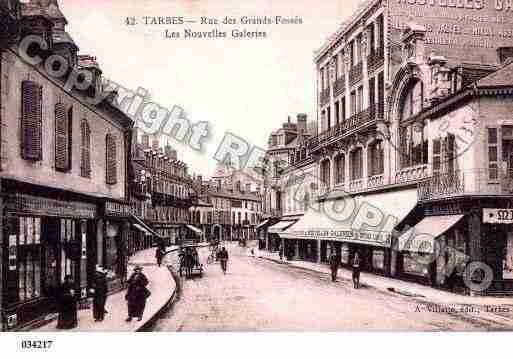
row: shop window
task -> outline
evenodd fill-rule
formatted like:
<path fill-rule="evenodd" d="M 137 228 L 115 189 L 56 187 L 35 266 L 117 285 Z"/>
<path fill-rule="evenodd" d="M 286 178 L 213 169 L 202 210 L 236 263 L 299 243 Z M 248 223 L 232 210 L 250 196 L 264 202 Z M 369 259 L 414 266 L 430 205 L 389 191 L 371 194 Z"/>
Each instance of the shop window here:
<path fill-rule="evenodd" d="M 361 147 L 357 148 L 351 152 L 350 157 L 350 180 L 352 181 L 360 179 L 363 177 L 363 151 Z"/>
<path fill-rule="evenodd" d="M 407 274 L 411 274 L 424 277 L 429 277 L 429 272 L 426 263 L 430 263 L 430 259 L 432 255 L 429 254 L 419 253 L 403 252 L 403 272 Z"/>
<path fill-rule="evenodd" d="M 116 138 L 111 134 L 107 134 L 106 139 L 106 184 L 112 185 L 117 183 L 117 157 Z"/>
<path fill-rule="evenodd" d="M 65 105 L 59 102 L 55 107 L 55 168 L 59 171 L 69 171 L 71 168 L 71 155 L 72 133 L 72 108 L 67 109 Z"/>
<path fill-rule="evenodd" d="M 498 128 L 488 128 L 487 140 L 488 146 L 488 176 L 489 180 L 498 180 L 498 160 L 499 162 L 498 155 Z"/>
<path fill-rule="evenodd" d="M 384 265 L 384 250 L 378 250 L 376 249 L 372 251 L 372 268 L 378 270 L 384 270 L 385 266 Z"/>
<path fill-rule="evenodd" d="M 38 298 L 42 295 L 42 257 L 41 234 L 41 223 L 40 218 L 32 217 L 20 217 L 11 221 L 9 240 L 9 250 L 8 277 L 12 280 L 8 282 L 7 298 L 7 302 L 11 304 L 26 302 Z"/>
<path fill-rule="evenodd" d="M 372 143 L 369 147 L 369 175 L 372 176 L 379 175 L 384 173 L 384 156 L 383 141 L 379 140 Z"/>
<path fill-rule="evenodd" d="M 345 155 L 343 154 L 339 154 L 335 159 L 335 174 L 336 184 L 340 184 L 345 182 Z"/>
<path fill-rule="evenodd" d="M 21 98 L 22 102 L 21 127 L 21 146 L 22 158 L 27 160 L 38 161 L 42 159 L 42 86 L 32 81 L 22 81 L 22 94 Z"/>

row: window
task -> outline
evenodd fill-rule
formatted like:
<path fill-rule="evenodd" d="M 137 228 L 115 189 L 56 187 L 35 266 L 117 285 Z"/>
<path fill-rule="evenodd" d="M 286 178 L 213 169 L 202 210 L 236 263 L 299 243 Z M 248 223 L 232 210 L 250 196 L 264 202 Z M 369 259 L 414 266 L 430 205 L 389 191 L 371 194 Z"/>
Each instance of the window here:
<path fill-rule="evenodd" d="M 360 33 L 357 37 L 356 45 L 355 64 L 358 65 L 362 60 L 362 36 Z"/>
<path fill-rule="evenodd" d="M 340 117 L 342 122 L 345 121 L 346 117 L 346 104 L 345 97 L 342 97 L 341 102 L 341 115 Z"/>
<path fill-rule="evenodd" d="M 356 91 L 352 91 L 354 92 L 351 92 L 351 116 L 355 115 L 357 111 L 357 106 Z"/>
<path fill-rule="evenodd" d="M 368 28 L 369 40 L 369 46 L 368 44 L 370 51 L 368 51 L 372 54 L 374 53 L 375 49 L 375 28 L 374 23 L 371 23 Z"/>
<path fill-rule="evenodd" d="M 433 174 L 436 175 L 440 173 L 441 171 L 441 141 L 440 139 L 437 139 L 433 140 Z"/>
<path fill-rule="evenodd" d="M 488 128 L 487 140 L 488 144 L 488 176 L 489 180 L 498 180 L 498 128 Z"/>
<path fill-rule="evenodd" d="M 321 163 L 321 180 L 325 185 L 325 186 L 329 188 L 330 186 L 330 169 L 331 163 L 330 165 L 330 160 L 327 159 Z"/>
<path fill-rule="evenodd" d="M 378 48 L 383 54 L 384 50 L 384 19 L 383 15 L 380 15 L 377 22 L 377 28 L 378 44 Z"/>
<path fill-rule="evenodd" d="M 384 173 L 384 156 L 383 141 L 379 140 L 372 143 L 369 147 L 369 175 L 372 176 L 379 175 Z"/>
<path fill-rule="evenodd" d="M 345 155 L 343 154 L 339 154 L 335 159 L 335 182 L 336 184 L 340 184 L 345 182 Z"/>
<path fill-rule="evenodd" d="M 66 106 L 59 102 L 55 107 L 55 168 L 60 171 L 69 171 L 71 168 L 71 154 L 72 132 L 72 107 L 66 110 Z"/>
<path fill-rule="evenodd" d="M 359 112 L 363 111 L 363 86 L 361 86 L 358 88 L 357 103 L 357 111 Z"/>
<path fill-rule="evenodd" d="M 336 81 L 339 77 L 339 73 L 338 58 L 338 54 L 333 58 L 334 64 L 333 63 L 334 69 L 334 73 L 335 79 Z"/>
<path fill-rule="evenodd" d="M 350 61 L 350 67 L 352 68 L 356 63 L 354 58 L 355 54 L 355 44 L 354 40 L 350 42 L 349 47 L 350 55 L 349 53 Z"/>
<path fill-rule="evenodd" d="M 375 78 L 371 78 L 369 81 L 369 107 L 371 107 L 372 108 L 376 101 L 375 92 Z"/>
<path fill-rule="evenodd" d="M 329 106 L 326 111 L 327 111 L 327 129 L 329 130 L 331 127 L 331 110 Z"/>
<path fill-rule="evenodd" d="M 22 94 L 21 98 L 22 102 L 21 127 L 21 148 L 22 158 L 27 160 L 38 161 L 42 159 L 42 87 L 37 83 L 30 81 L 22 81 Z"/>
<path fill-rule="evenodd" d="M 339 125 L 340 121 L 340 105 L 338 101 L 336 102 L 335 103 L 335 122 L 337 126 Z"/>
<path fill-rule="evenodd" d="M 361 147 L 358 148 L 351 152 L 350 157 L 350 177 L 351 181 L 361 179 L 363 176 L 363 151 Z"/>
<path fill-rule="evenodd" d="M 117 183 L 117 159 L 116 138 L 111 134 L 106 135 L 106 183 L 112 185 Z"/>
<path fill-rule="evenodd" d="M 7 286 L 7 302 L 10 304 L 20 303 L 32 300 L 41 296 L 42 284 L 42 257 L 41 234 L 41 218 L 29 217 L 10 218 L 9 225 L 9 271 L 7 274 L 8 281 Z"/>

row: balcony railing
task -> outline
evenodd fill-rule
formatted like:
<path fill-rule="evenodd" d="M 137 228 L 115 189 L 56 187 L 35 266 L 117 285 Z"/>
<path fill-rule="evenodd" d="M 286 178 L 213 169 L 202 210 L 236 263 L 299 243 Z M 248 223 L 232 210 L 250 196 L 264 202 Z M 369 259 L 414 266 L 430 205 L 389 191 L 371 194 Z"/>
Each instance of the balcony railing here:
<path fill-rule="evenodd" d="M 308 142 L 308 146 L 311 151 L 320 148 L 325 144 L 339 138 L 346 136 L 359 129 L 375 122 L 379 119 L 383 118 L 383 103 L 379 103 L 373 105 L 367 109 L 352 116 L 348 119 L 323 132 L 318 135 L 311 138 Z"/>
<path fill-rule="evenodd" d="M 345 76 L 340 76 L 342 77 L 337 78 L 334 84 L 333 88 L 334 96 L 337 96 L 344 93 L 345 91 Z"/>
<path fill-rule="evenodd" d="M 428 176 L 428 166 L 425 164 L 409 167 L 396 171 L 395 182 L 398 183 L 402 183 L 414 181 L 424 179 Z"/>
<path fill-rule="evenodd" d="M 321 90 L 319 97 L 319 102 L 321 106 L 322 106 L 329 102 L 330 98 L 330 89 L 328 86 L 328 88 Z"/>
<path fill-rule="evenodd" d="M 351 86 L 358 82 L 362 79 L 363 75 L 363 65 L 362 61 L 351 68 L 349 72 L 349 85 Z"/>
<path fill-rule="evenodd" d="M 367 60 L 367 68 L 369 73 L 373 72 L 379 68 L 384 64 L 384 49 L 382 48 L 377 48 L 379 49 L 375 49 L 368 55 Z"/>
<path fill-rule="evenodd" d="M 182 208 L 189 208 L 192 204 L 190 199 L 186 199 L 177 197 L 166 193 L 158 192 L 154 191 L 152 194 L 152 202 L 156 205 L 175 207 Z"/>
<path fill-rule="evenodd" d="M 492 173 L 487 169 L 475 169 L 467 171 L 456 171 L 448 173 L 443 173 L 434 175 L 418 183 L 418 192 L 419 200 L 431 200 L 443 198 L 470 195 L 513 195 L 513 171 L 503 171 L 499 173 L 494 169 Z"/>
<path fill-rule="evenodd" d="M 362 190 L 364 187 L 364 183 L 363 179 L 354 179 L 356 180 L 351 180 L 349 183 L 349 190 L 350 192 L 354 192 Z"/>
<path fill-rule="evenodd" d="M 385 181 L 384 174 L 380 174 L 378 175 L 374 175 L 369 177 L 367 182 L 367 186 L 370 188 L 379 187 L 384 185 L 385 183 Z"/>

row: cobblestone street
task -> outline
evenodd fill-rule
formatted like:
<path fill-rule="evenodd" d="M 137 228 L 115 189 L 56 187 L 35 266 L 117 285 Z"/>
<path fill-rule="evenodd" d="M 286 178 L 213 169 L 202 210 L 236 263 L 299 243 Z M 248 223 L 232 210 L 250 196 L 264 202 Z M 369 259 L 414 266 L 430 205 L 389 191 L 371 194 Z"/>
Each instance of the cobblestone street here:
<path fill-rule="evenodd" d="M 247 256 L 246 251 L 238 247 L 229 247 L 230 259 L 227 276 L 223 275 L 218 264 L 208 265 L 202 278 L 182 280 L 182 288 L 181 297 L 172 310 L 156 323 L 154 330 L 161 331 L 328 331 L 353 330 L 422 330 L 429 331 L 510 329 L 511 321 L 503 322 L 498 315 L 493 317 L 459 312 L 449 314 L 440 312 L 439 307 L 432 307 L 431 311 L 426 309 L 427 303 L 418 299 L 370 288 L 353 289 L 351 283 L 345 279 L 341 279 L 336 283 L 331 283 L 327 275 Z M 201 255 L 203 263 L 206 263 L 206 250 Z"/>

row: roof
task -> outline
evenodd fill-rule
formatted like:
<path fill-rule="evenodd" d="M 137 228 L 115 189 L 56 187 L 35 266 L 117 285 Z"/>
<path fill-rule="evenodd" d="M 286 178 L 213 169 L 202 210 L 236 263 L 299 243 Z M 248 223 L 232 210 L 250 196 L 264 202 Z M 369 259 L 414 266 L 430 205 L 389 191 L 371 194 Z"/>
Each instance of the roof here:
<path fill-rule="evenodd" d="M 484 77 L 477 82 L 477 87 L 494 87 L 513 86 L 513 61 L 512 61 L 496 71 Z"/>

